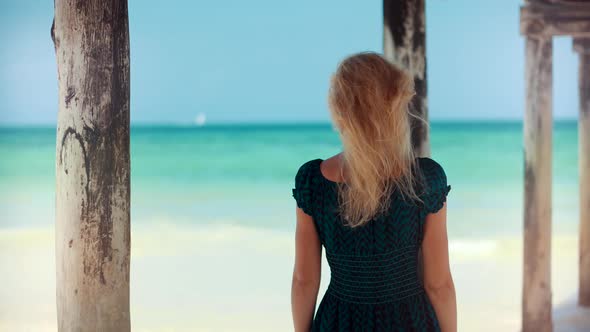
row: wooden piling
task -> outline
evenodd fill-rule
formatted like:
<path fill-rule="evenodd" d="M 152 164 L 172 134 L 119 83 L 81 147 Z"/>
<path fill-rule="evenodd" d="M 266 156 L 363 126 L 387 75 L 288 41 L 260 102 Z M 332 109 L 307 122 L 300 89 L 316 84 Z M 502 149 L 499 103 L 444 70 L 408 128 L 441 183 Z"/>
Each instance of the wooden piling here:
<path fill-rule="evenodd" d="M 51 31 L 56 53 L 59 96 L 56 151 L 56 224 L 55 229 L 57 322 L 59 331 L 129 331 L 130 214 L 129 77 L 129 42 L 127 0 L 102 1 L 98 0 L 55 0 L 55 19 Z"/>
<path fill-rule="evenodd" d="M 419 156 L 430 156 L 427 104 L 426 61 L 425 16 L 425 7 L 424 0 L 383 0 L 384 23 L 383 46 L 385 57 L 406 69 L 414 76 L 416 95 L 410 104 L 410 111 L 424 121 L 412 117 L 412 142 L 414 149 Z"/>
<path fill-rule="evenodd" d="M 579 285 L 578 304 L 581 306 L 590 307 L 590 38 L 576 38 L 574 41 L 574 49 L 579 55 L 579 93 L 580 109 L 578 126 L 579 134 L 579 174 L 580 206 L 579 247 Z"/>
<path fill-rule="evenodd" d="M 522 305 L 523 311 L 522 332 L 541 332 L 552 331 L 551 257 L 551 210 L 552 122 L 552 38 L 543 36 L 526 36 L 526 67 L 525 71 L 526 89 L 526 106 L 524 122 L 524 155 L 525 159 L 524 170 L 525 182 L 524 201 L 524 252 L 523 299 Z"/>

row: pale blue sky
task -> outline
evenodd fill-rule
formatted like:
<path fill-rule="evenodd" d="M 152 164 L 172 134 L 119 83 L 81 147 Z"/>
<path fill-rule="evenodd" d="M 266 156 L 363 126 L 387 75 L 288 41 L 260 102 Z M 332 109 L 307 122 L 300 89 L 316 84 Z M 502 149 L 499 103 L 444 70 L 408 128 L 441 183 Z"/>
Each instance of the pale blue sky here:
<path fill-rule="evenodd" d="M 244 1 L 182 0 L 172 1 L 130 0 L 131 68 L 131 117 L 133 123 L 190 123 L 200 111 L 206 113 L 208 122 L 327 122 L 326 95 L 329 76 L 341 58 L 353 52 L 369 50 L 382 51 L 382 1 L 309 0 L 291 1 L 257 0 Z M 518 30 L 518 12 L 521 1 L 427 0 L 427 43 L 430 119 L 522 119 L 524 105 L 524 41 Z M 55 57 L 49 31 L 53 14 L 53 0 L 5 0 L 0 5 L 0 124 L 55 124 L 57 112 L 57 89 Z M 577 58 L 571 49 L 571 38 L 557 38 L 554 43 L 554 113 L 556 118 L 576 118 L 578 113 L 577 74 Z"/>

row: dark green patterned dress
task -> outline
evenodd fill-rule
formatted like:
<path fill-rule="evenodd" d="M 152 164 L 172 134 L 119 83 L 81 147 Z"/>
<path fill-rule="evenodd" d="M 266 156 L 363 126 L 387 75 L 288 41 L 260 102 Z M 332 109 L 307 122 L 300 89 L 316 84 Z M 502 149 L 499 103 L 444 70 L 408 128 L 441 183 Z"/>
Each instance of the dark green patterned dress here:
<path fill-rule="evenodd" d="M 440 331 L 438 320 L 419 278 L 417 257 L 423 236 L 423 226 L 426 215 L 442 208 L 450 189 L 443 168 L 435 161 L 429 158 L 417 158 L 418 165 L 424 180 L 418 191 L 424 203 L 411 203 L 403 201 L 394 191 L 388 213 L 378 217 L 360 227 L 350 228 L 343 225 L 338 213 L 337 184 L 325 178 L 320 171 L 321 159 L 311 160 L 301 165 L 296 175 L 293 196 L 302 210 L 313 218 L 331 270 L 330 283 L 317 309 L 312 324 L 312 331 Z"/>

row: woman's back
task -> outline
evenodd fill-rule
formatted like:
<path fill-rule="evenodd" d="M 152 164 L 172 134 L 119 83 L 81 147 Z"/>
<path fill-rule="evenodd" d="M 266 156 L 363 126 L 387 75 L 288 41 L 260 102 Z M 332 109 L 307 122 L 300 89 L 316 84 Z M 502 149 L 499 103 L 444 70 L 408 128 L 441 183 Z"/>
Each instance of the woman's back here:
<path fill-rule="evenodd" d="M 432 159 L 416 157 L 411 138 L 412 128 L 410 118 L 417 118 L 410 110 L 410 102 L 415 93 L 413 77 L 380 55 L 366 51 L 345 58 L 332 76 L 328 97 L 330 113 L 342 143 L 342 151 L 337 158 L 311 160 L 301 165 L 296 175 L 293 195 L 297 201 L 297 224 L 295 232 L 295 260 L 292 285 L 292 313 L 296 332 L 319 331 L 456 331 L 456 300 L 448 258 L 448 242 L 446 228 L 446 196 L 449 190 L 443 168 Z M 322 245 L 331 269 L 330 284 L 314 316 L 321 271 Z M 320 165 L 337 170 L 344 179 L 335 183 L 323 175 Z M 423 264 L 423 285 L 418 273 L 418 255 L 421 248 Z"/>
<path fill-rule="evenodd" d="M 331 272 L 330 283 L 314 317 L 312 331 L 355 331 L 360 329 L 370 331 L 440 331 L 439 325 L 433 308 L 425 292 L 418 273 L 418 254 L 424 235 L 424 222 L 427 215 L 442 209 L 450 188 L 447 184 L 445 172 L 439 164 L 430 158 L 417 158 L 417 170 L 423 175 L 424 183 L 417 191 L 422 203 L 402 199 L 400 193 L 393 191 L 387 211 L 363 225 L 352 228 L 343 224 L 339 211 L 337 183 L 326 178 L 321 171 L 322 158 L 311 160 L 301 165 L 295 177 L 295 186 L 293 194 L 299 208 L 312 217 L 321 243 L 324 247 Z"/>

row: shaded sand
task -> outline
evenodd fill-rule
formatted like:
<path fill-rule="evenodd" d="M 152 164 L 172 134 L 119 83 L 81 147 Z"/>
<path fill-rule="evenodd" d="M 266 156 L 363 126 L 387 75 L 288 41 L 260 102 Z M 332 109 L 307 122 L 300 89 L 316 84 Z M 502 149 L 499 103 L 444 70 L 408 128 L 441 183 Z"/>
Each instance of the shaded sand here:
<path fill-rule="evenodd" d="M 131 270 L 131 315 L 132 331 L 291 331 L 290 288 L 294 248 L 293 233 L 232 226 L 190 227 L 162 223 L 156 226 L 133 226 Z M 522 268 L 522 243 L 520 238 L 496 238 L 492 239 L 452 239 L 450 245 L 452 269 L 457 291 L 460 331 L 518 331 L 520 327 L 520 315 Z M 54 234 L 53 228 L 39 229 L 0 230 L 0 317 L 0 331 L 56 331 Z M 579 311 L 573 304 L 577 287 L 577 236 L 554 236 L 553 241 L 553 300 L 555 311 L 556 331 L 590 331 L 587 311 Z M 320 297 L 329 283 L 329 269 L 324 259 Z"/>
<path fill-rule="evenodd" d="M 553 316 L 555 328 L 555 332 L 579 332 L 590 331 L 590 308 L 581 308 L 576 305 L 577 300 L 576 297 L 572 297 L 558 306 L 558 307 L 554 309 L 554 316 Z"/>

